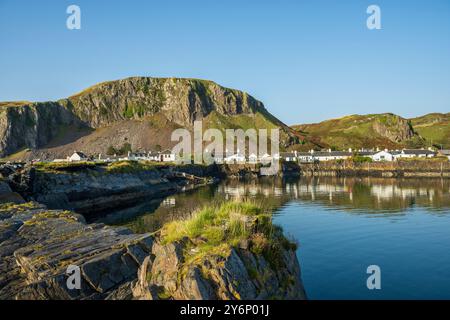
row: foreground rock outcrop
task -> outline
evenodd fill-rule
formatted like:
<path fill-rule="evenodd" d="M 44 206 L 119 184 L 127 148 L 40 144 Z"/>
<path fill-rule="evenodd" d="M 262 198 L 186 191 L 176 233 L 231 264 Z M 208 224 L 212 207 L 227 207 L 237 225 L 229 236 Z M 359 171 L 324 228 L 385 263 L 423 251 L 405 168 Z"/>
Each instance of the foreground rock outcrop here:
<path fill-rule="evenodd" d="M 133 287 L 133 296 L 138 299 L 305 299 L 306 295 L 301 282 L 300 269 L 295 252 L 297 245 L 283 236 L 281 228 L 272 224 L 271 217 L 259 206 L 245 202 L 232 202 L 212 207 L 208 207 L 195 213 L 192 217 L 186 220 L 174 221 L 163 226 L 153 243 L 152 254 L 145 259 L 139 270 L 138 280 Z"/>
<path fill-rule="evenodd" d="M 164 245 L 157 241 L 153 244 L 152 255 L 146 258 L 140 268 L 137 282 L 133 284 L 133 297 L 137 299 L 154 300 L 166 299 L 189 300 L 230 300 L 242 299 L 246 300 L 259 299 L 305 299 L 306 295 L 300 279 L 300 268 L 294 251 L 284 250 L 281 255 L 280 268 L 273 268 L 264 256 L 254 254 L 250 250 L 241 248 L 232 248 L 228 255 L 212 254 L 204 258 L 201 262 L 193 263 L 187 261 L 182 251 L 187 250 L 188 244 L 182 242 Z"/>
<path fill-rule="evenodd" d="M 0 205 L 0 299 L 265 299 L 269 298 L 288 299 L 303 299 L 305 295 L 300 278 L 300 270 L 294 248 L 287 242 L 281 244 L 278 232 L 276 240 L 267 247 L 259 245 L 263 239 L 256 229 L 248 233 L 248 239 L 242 238 L 239 243 L 217 245 L 207 237 L 211 236 L 187 238 L 171 242 L 162 234 L 132 234 L 127 228 L 106 226 L 102 224 L 87 224 L 82 216 L 71 211 L 49 210 L 43 205 L 33 202 L 15 204 L 10 202 Z M 80 289 L 71 289 L 67 284 L 73 266 L 80 271 Z M 249 219 L 245 222 L 255 226 L 256 219 Z M 212 231 L 205 227 L 205 232 Z"/>
<path fill-rule="evenodd" d="M 0 299 L 104 299 L 124 284 L 136 278 L 137 271 L 140 265 L 151 251 L 153 239 L 150 235 L 136 235 L 124 228 L 113 228 L 98 224 L 87 225 L 82 216 L 69 211 L 49 210 L 43 205 L 31 202 L 23 204 L 4 204 L 0 208 Z M 70 264 L 79 267 L 81 272 L 81 290 L 69 289 L 66 283 L 68 278 L 67 269 Z"/>

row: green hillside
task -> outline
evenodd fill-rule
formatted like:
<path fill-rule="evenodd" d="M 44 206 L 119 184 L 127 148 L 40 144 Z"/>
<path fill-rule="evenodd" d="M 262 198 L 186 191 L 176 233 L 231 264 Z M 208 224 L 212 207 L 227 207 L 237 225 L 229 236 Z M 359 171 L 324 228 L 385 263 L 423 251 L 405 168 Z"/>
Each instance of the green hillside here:
<path fill-rule="evenodd" d="M 406 119 L 394 114 L 387 113 L 385 114 L 351 115 L 336 119 L 327 120 L 319 123 L 311 124 L 295 125 L 292 128 L 304 135 L 310 140 L 315 141 L 323 148 L 341 149 L 354 148 L 385 148 L 394 149 L 407 147 L 411 148 L 426 147 L 432 145 L 427 137 L 421 135 L 422 129 L 417 131 L 413 120 Z M 429 135 L 436 134 L 431 128 Z M 441 133 L 440 137 L 445 136 Z"/>
<path fill-rule="evenodd" d="M 442 148 L 450 149 L 450 113 L 443 114 L 441 113 L 432 113 L 419 117 L 410 119 L 411 122 L 416 132 L 424 138 L 431 144 L 439 148 L 444 147 Z"/>

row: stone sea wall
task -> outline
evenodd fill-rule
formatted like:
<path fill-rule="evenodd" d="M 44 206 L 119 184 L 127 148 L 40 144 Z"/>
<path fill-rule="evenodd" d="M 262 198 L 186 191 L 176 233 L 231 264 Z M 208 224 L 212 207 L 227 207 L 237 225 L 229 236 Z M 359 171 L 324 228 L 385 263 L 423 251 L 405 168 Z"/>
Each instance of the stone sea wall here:
<path fill-rule="evenodd" d="M 300 164 L 301 175 L 308 176 L 363 176 L 384 177 L 388 178 L 397 177 L 432 178 L 450 178 L 450 161 L 422 160 L 405 160 L 407 161 L 384 162 L 377 162 L 355 163 L 347 161 L 330 161 L 315 163 Z"/>

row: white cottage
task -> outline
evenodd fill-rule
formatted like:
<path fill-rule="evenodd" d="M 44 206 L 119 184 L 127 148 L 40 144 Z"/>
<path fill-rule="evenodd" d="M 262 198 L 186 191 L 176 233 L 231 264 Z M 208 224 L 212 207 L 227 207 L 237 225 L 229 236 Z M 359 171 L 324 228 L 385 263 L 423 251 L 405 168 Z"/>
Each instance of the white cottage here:
<path fill-rule="evenodd" d="M 258 161 L 258 156 L 256 154 L 252 153 L 251 153 L 248 158 L 249 163 L 257 163 Z"/>
<path fill-rule="evenodd" d="M 172 153 L 171 150 L 166 150 L 160 153 L 159 154 L 159 161 L 164 162 L 171 162 L 175 161 L 175 154 Z"/>
<path fill-rule="evenodd" d="M 395 159 L 408 158 L 413 158 L 417 157 L 422 158 L 430 158 L 435 156 L 436 154 L 434 151 L 426 149 L 402 149 L 404 150 L 393 152 L 393 154 Z"/>
<path fill-rule="evenodd" d="M 374 153 L 375 154 L 368 156 L 374 161 L 392 161 L 395 159 L 393 154 L 387 151 L 388 150 L 384 150 Z"/>
<path fill-rule="evenodd" d="M 71 162 L 86 161 L 90 159 L 82 152 L 76 151 L 69 157 L 68 156 L 68 161 Z"/>

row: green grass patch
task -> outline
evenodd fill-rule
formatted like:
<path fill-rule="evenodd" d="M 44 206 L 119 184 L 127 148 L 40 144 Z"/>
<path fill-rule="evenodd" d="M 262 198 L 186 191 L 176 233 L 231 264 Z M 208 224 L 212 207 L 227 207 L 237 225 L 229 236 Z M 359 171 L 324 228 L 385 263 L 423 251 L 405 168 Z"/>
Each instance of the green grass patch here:
<path fill-rule="evenodd" d="M 147 161 L 143 161 L 125 160 L 126 161 L 121 161 L 110 163 L 106 168 L 107 173 L 134 173 L 144 171 L 148 171 L 155 170 L 161 168 L 167 167 L 174 164 L 165 162 L 165 163 Z"/>
<path fill-rule="evenodd" d="M 98 166 L 95 162 L 85 161 L 79 162 L 39 162 L 34 164 L 34 167 L 38 170 L 44 172 L 68 172 L 81 171 L 87 169 L 92 169 Z"/>
<path fill-rule="evenodd" d="M 249 250 L 256 254 L 262 254 L 272 266 L 276 267 L 283 263 L 281 255 L 282 249 L 296 250 L 296 243 L 284 237 L 282 228 L 272 224 L 272 217 L 267 206 L 248 201 L 243 202 L 228 202 L 206 207 L 194 213 L 188 220 L 178 220 L 168 223 L 160 230 L 162 242 L 167 244 L 189 238 L 193 245 L 186 250 L 185 260 L 187 265 L 194 263 L 201 263 L 208 255 L 221 255 L 225 257 L 229 255 L 231 249 L 237 247 L 246 241 Z"/>

